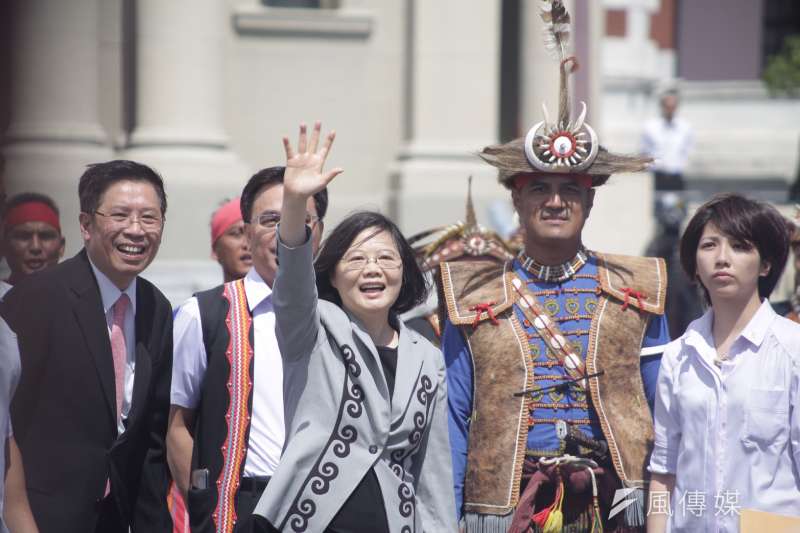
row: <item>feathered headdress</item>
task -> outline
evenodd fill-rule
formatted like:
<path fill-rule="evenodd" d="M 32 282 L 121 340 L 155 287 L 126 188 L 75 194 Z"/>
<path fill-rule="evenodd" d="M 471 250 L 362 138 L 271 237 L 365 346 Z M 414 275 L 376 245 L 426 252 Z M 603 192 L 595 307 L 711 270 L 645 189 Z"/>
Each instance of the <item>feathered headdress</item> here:
<path fill-rule="evenodd" d="M 545 47 L 559 60 L 560 80 L 558 117 L 555 122 L 551 121 L 546 105 L 542 104 L 543 120 L 532 127 L 524 138 L 519 138 L 505 144 L 486 147 L 479 155 L 488 163 L 499 169 L 499 182 L 510 188 L 512 178 L 521 173 L 568 173 L 592 176 L 592 186 L 603 185 L 611 174 L 621 172 L 634 172 L 644 170 L 650 162 L 651 158 L 612 154 L 600 145 L 596 133 L 585 121 L 587 110 L 585 102 L 581 102 L 581 110 L 576 119 L 571 121 L 571 105 L 568 80 L 570 74 L 577 70 L 578 64 L 576 57 L 567 55 L 570 32 L 570 16 L 561 0 L 542 0 L 541 15 L 545 25 Z"/>
<path fill-rule="evenodd" d="M 478 224 L 472 201 L 470 176 L 468 184 L 468 188 L 465 220 L 448 226 L 442 226 L 422 232 L 410 237 L 408 241 L 414 248 L 418 262 L 423 271 L 435 270 L 441 262 L 473 257 L 492 257 L 501 262 L 513 259 L 515 254 L 510 245 L 495 232 L 489 230 Z M 436 236 L 429 244 L 417 244 L 433 236 Z"/>

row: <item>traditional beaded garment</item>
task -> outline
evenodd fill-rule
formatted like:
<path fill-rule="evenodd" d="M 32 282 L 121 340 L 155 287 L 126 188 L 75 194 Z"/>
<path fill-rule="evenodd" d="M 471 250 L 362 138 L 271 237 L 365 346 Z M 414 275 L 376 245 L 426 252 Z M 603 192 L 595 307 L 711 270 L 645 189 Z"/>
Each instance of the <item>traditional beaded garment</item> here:
<path fill-rule="evenodd" d="M 522 268 L 535 278 L 542 281 L 554 283 L 559 283 L 567 280 L 577 273 L 587 261 L 588 257 L 586 252 L 583 248 L 579 250 L 574 258 L 564 263 L 557 265 L 544 265 L 525 254 L 524 250 L 519 252 L 517 259 Z"/>
<path fill-rule="evenodd" d="M 554 388 L 570 378 L 566 370 L 523 314 L 516 304 L 515 311 L 528 336 L 534 373 L 534 388 L 547 389 L 544 393 L 533 394 L 527 443 L 528 453 L 534 455 L 560 455 L 564 453 L 564 443 L 556 436 L 555 423 L 560 420 L 577 427 L 588 437 L 598 440 L 603 438 L 598 419 L 590 410 L 586 393 L 574 384 L 558 389 Z M 534 261 L 523 254 L 514 262 L 514 268 L 519 277 L 524 280 L 542 308 L 553 319 L 576 353 L 585 361 L 591 320 L 595 310 L 600 289 L 596 261 L 584 250 L 580 250 L 574 259 L 562 265 L 539 268 Z"/>

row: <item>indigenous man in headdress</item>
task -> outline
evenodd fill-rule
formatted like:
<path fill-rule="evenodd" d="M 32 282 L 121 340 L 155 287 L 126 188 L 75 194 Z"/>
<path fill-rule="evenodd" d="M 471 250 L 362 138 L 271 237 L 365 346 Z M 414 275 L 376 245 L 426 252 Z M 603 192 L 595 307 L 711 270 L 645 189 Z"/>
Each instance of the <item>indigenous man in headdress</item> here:
<path fill-rule="evenodd" d="M 479 258 L 496 261 L 501 263 L 514 258 L 511 246 L 497 233 L 484 227 L 477 222 L 471 194 L 472 177 L 468 182 L 466 213 L 464 221 L 459 221 L 453 224 L 424 231 L 409 237 L 408 242 L 413 245 L 421 269 L 427 276 L 432 274 L 435 280 L 440 280 L 439 267 L 443 261 L 459 261 Z M 441 336 L 441 319 L 439 311 L 442 307 L 433 300 L 404 315 L 405 324 L 421 333 L 432 342 L 438 344 Z M 423 242 L 434 236 L 430 242 Z"/>
<path fill-rule="evenodd" d="M 545 109 L 544 120 L 531 128 L 526 137 L 484 149 L 480 156 L 499 171 L 499 182 L 509 189 L 523 229 L 525 248 L 516 258 L 501 265 L 494 261 L 444 262 L 440 268 L 447 315 L 441 340 L 448 367 L 450 429 L 457 507 L 467 532 L 579 531 L 616 530 L 644 527 L 645 461 L 652 447 L 652 404 L 661 351 L 669 339 L 664 314 L 666 274 L 662 259 L 621 256 L 588 251 L 583 245 L 582 231 L 593 204 L 595 192 L 613 173 L 642 171 L 650 159 L 615 155 L 600 146 L 595 132 L 585 123 L 586 105 L 574 122 L 570 118 L 566 76 L 575 68 L 575 59 L 564 54 L 570 19 L 560 0 L 544 3 L 543 17 L 561 57 L 561 98 L 557 121 L 551 122 Z M 625 489 L 621 504 L 611 509 L 616 490 Z"/>

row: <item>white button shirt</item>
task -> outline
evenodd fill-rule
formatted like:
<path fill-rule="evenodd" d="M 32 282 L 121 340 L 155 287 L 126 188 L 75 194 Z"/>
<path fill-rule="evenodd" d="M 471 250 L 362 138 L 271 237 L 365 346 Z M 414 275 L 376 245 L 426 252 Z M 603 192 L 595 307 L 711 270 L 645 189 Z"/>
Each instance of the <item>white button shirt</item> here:
<path fill-rule="evenodd" d="M 800 517 L 800 325 L 778 316 L 766 300 L 733 344 L 727 361 L 719 369 L 714 363 L 716 352 L 712 331 L 713 310 L 692 322 L 683 336 L 669 344 L 662 357 L 655 403 L 655 444 L 649 467 L 651 472 L 676 474 L 676 482 L 671 501 L 670 531 L 734 532 L 739 530 L 739 514 L 744 508 Z"/>
<path fill-rule="evenodd" d="M 107 325 L 108 334 L 110 338 L 113 321 L 113 307 L 123 292 L 128 295 L 130 303 L 125 315 L 123 326 L 126 348 L 126 364 L 124 382 L 124 396 L 121 411 L 121 415 L 118 425 L 118 436 L 125 432 L 124 422 L 127 418 L 131 408 L 135 375 L 135 348 L 136 344 L 135 333 L 136 293 L 137 281 L 135 277 L 126 290 L 122 291 L 90 261 L 91 266 L 98 284 Z"/>
<path fill-rule="evenodd" d="M 12 429 L 9 410 L 12 399 L 20 378 L 21 368 L 19 349 L 16 335 L 0 317 L 0 447 L 5 451 L 7 439 L 12 436 Z M 4 487 L 5 483 L 0 482 L 0 533 L 6 533 L 9 531 L 4 524 L 3 515 Z M 0 453 L 0 471 L 5 475 L 7 466 L 6 462 L 6 453 Z"/>
<path fill-rule="evenodd" d="M 655 159 L 652 169 L 669 173 L 682 174 L 687 166 L 690 151 L 693 145 L 693 134 L 691 126 L 685 121 L 679 118 L 673 118 L 672 122 L 668 122 L 662 117 L 646 122 L 642 140 L 642 151 Z"/>
<path fill-rule="evenodd" d="M 283 367 L 275 332 L 275 316 L 272 300 L 272 291 L 253 267 L 244 279 L 244 284 L 248 305 L 253 317 L 254 339 L 254 353 L 253 400 L 249 438 L 243 477 L 271 476 L 279 462 L 285 438 L 283 399 Z M 203 338 L 199 306 L 196 298 L 191 298 L 180 307 L 175 317 L 173 333 L 173 363 L 171 393 L 171 404 L 195 410 L 199 404 L 208 361 Z"/>

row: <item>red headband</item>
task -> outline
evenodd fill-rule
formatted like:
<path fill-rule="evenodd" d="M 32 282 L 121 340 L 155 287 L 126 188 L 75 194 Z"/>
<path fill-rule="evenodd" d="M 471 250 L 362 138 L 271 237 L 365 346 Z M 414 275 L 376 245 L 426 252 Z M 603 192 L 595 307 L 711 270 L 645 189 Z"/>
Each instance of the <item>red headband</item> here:
<path fill-rule="evenodd" d="M 60 232 L 61 230 L 58 215 L 54 209 L 46 203 L 38 201 L 32 201 L 17 205 L 9 210 L 6 214 L 4 218 L 5 225 L 10 228 L 28 222 L 42 222 L 50 225 L 55 228 Z"/>
<path fill-rule="evenodd" d="M 224 204 L 213 213 L 211 224 L 211 242 L 213 246 L 217 240 L 221 237 L 224 232 L 233 225 L 242 220 L 240 205 L 240 198 L 237 197 Z"/>
<path fill-rule="evenodd" d="M 518 174 L 514 179 L 514 188 L 519 189 L 523 187 L 529 180 L 537 179 L 542 176 L 541 174 L 529 173 L 525 173 L 523 174 Z M 563 175 L 574 179 L 581 185 L 587 188 L 591 188 L 592 184 L 592 177 L 585 174 L 563 174 Z"/>

